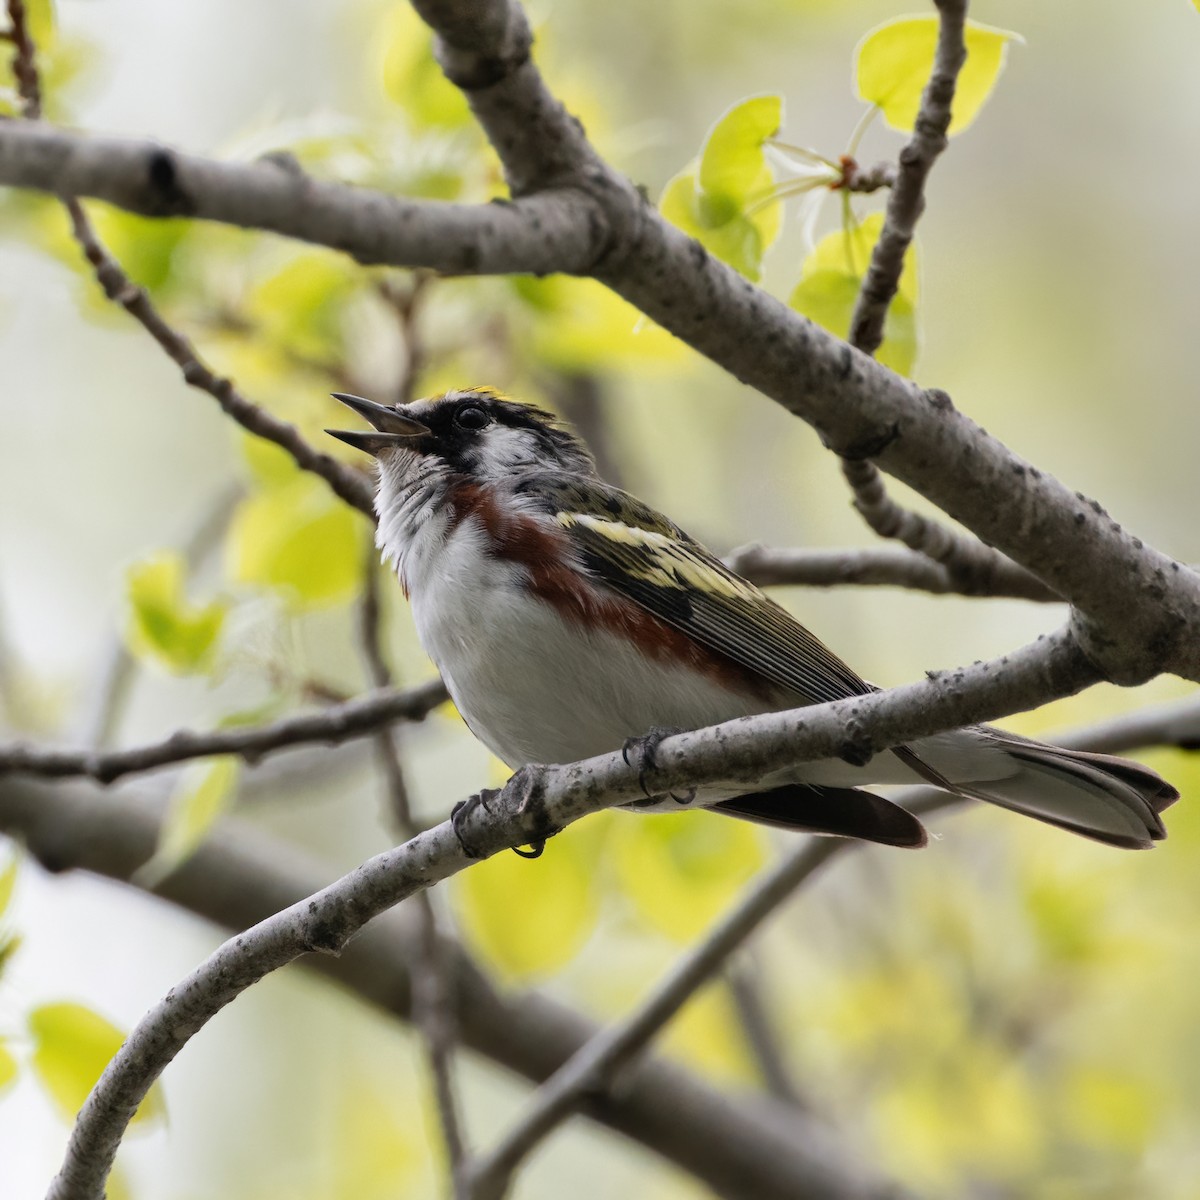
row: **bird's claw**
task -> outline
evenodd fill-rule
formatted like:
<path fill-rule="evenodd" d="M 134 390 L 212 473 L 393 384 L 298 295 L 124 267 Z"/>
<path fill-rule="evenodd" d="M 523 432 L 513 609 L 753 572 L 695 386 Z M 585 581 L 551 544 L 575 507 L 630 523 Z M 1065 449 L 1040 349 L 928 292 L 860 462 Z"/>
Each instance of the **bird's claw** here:
<path fill-rule="evenodd" d="M 470 845 L 464 836 L 463 826 L 477 807 L 482 807 L 486 812 L 491 813 L 490 801 L 500 794 L 498 789 L 482 789 L 465 800 L 455 804 L 451 812 L 451 822 L 455 835 L 464 854 L 471 859 L 483 858 L 482 854 Z"/>
<path fill-rule="evenodd" d="M 464 836 L 464 826 L 476 808 L 481 807 L 490 815 L 492 811 L 491 801 L 499 797 L 504 789 L 482 789 L 465 800 L 455 804 L 451 812 L 451 823 L 462 851 L 469 859 L 479 859 L 485 856 L 470 844 Z M 516 779 L 523 794 L 521 808 L 525 807 L 537 792 L 537 777 L 528 773 L 529 768 L 523 768 L 510 781 L 510 786 Z M 541 857 L 546 845 L 546 838 L 539 838 L 529 844 L 528 850 L 513 846 L 513 852 L 522 858 L 533 859 Z"/>
<path fill-rule="evenodd" d="M 657 769 L 657 751 L 663 740 L 685 731 L 677 728 L 655 727 L 643 735 L 626 739 L 622 747 L 622 757 L 626 764 L 637 769 L 639 786 L 648 800 L 656 800 L 656 794 L 652 793 L 647 783 L 647 774 Z M 695 798 L 695 789 L 692 789 L 682 798 L 670 793 L 672 799 L 681 804 L 689 804 Z"/>

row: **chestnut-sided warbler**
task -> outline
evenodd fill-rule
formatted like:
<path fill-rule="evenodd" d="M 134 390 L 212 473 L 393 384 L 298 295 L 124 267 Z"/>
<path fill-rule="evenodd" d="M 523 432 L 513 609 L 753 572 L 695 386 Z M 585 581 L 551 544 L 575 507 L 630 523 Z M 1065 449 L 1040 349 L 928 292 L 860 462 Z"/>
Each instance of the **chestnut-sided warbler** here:
<path fill-rule="evenodd" d="M 376 457 L 377 543 L 411 601 L 418 635 L 471 731 L 508 766 L 571 762 L 632 745 L 652 754 L 656 731 L 700 728 L 739 717 L 839 699 L 875 690 L 774 601 L 734 573 L 669 519 L 599 478 L 587 448 L 548 412 L 508 400 L 490 388 L 474 388 L 392 407 L 340 393 L 336 397 L 367 420 L 374 430 L 328 432 Z M 1050 747 L 986 726 L 972 726 L 896 747 L 859 766 L 839 760 L 808 762 L 774 773 L 749 792 L 727 786 L 701 788 L 694 802 L 731 815 L 783 827 L 905 846 L 923 845 L 926 833 L 914 815 L 860 785 L 931 782 L 1116 846 L 1141 849 L 1166 835 L 1159 813 L 1179 794 L 1146 766 L 1123 759 Z M 637 809 L 672 810 L 677 799 L 653 795 Z"/>

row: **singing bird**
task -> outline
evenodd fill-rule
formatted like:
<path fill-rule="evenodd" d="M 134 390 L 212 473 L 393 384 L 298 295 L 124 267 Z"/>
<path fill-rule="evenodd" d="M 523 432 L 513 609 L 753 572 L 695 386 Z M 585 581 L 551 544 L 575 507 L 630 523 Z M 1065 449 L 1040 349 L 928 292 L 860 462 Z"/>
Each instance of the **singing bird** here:
<path fill-rule="evenodd" d="M 567 763 L 633 745 L 650 756 L 661 731 L 691 730 L 745 716 L 862 695 L 875 690 L 769 596 L 734 573 L 666 516 L 599 478 L 590 452 L 554 415 L 481 386 L 390 407 L 347 394 L 335 394 L 374 428 L 360 431 L 327 431 L 376 458 L 377 544 L 412 603 L 417 633 L 471 731 L 512 769 L 531 763 Z M 859 766 L 834 758 L 777 770 L 752 787 L 705 787 L 693 802 L 733 816 L 782 827 L 901 846 L 922 846 L 927 836 L 916 816 L 862 786 L 932 782 L 949 791 L 998 805 L 1111 845 L 1144 849 L 1166 835 L 1159 814 L 1179 793 L 1154 771 L 1131 760 L 1052 747 L 987 726 L 970 726 L 896 747 Z M 652 796 L 630 807 L 667 812 L 679 806 L 672 796 Z"/>

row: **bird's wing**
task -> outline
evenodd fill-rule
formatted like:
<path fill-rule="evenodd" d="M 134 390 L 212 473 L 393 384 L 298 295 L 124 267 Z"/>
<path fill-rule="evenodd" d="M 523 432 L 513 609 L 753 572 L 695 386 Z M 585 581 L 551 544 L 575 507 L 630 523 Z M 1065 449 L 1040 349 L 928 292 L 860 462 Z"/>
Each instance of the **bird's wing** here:
<path fill-rule="evenodd" d="M 864 694 L 875 690 L 788 613 L 755 586 L 733 573 L 707 550 L 662 515 L 626 493 L 596 480 L 575 476 L 568 479 L 538 475 L 520 483 L 516 489 L 549 513 L 575 545 L 584 568 L 596 579 L 708 649 L 798 696 L 798 703 L 818 703 Z"/>

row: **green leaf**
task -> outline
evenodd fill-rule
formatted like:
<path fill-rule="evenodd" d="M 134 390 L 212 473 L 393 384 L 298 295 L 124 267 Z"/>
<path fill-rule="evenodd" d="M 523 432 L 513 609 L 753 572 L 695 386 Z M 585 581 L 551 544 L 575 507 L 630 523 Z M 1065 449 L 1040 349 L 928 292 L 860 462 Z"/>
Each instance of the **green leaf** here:
<path fill-rule="evenodd" d="M 18 1065 L 16 1060 L 8 1050 L 2 1041 L 0 1041 L 0 1091 L 15 1081 L 18 1073 Z"/>
<path fill-rule="evenodd" d="M 382 75 L 385 91 L 418 126 L 452 130 L 471 126 L 473 122 L 470 108 L 462 91 L 450 83 L 434 57 L 432 34 L 408 4 L 387 6 L 379 39 L 384 48 Z"/>
<path fill-rule="evenodd" d="M 691 941 L 711 925 L 765 861 L 761 831 L 746 822 L 728 822 L 714 814 L 699 811 L 694 813 L 641 815 L 620 820 L 613 834 L 613 856 L 619 878 L 640 917 L 650 926 L 672 938 L 684 942 Z"/>
<path fill-rule="evenodd" d="M 859 97 L 879 107 L 890 126 L 903 132 L 912 132 L 923 91 L 933 68 L 938 32 L 937 16 L 916 16 L 893 19 L 868 32 L 856 49 L 856 81 Z M 965 38 L 968 58 L 958 77 L 949 134 L 959 133 L 970 125 L 989 96 L 1005 64 L 1009 41 L 1022 41 L 1016 33 L 967 20 Z"/>
<path fill-rule="evenodd" d="M 8 862 L 0 872 L 0 916 L 2 916 L 11 902 L 17 878 L 19 859 L 15 852 Z"/>
<path fill-rule="evenodd" d="M 801 279 L 789 298 L 789 305 L 839 338 L 847 339 L 854 309 L 871 253 L 882 229 L 883 214 L 874 214 L 850 230 L 838 230 L 822 239 L 805 261 Z M 910 375 L 915 364 L 918 347 L 916 311 L 918 276 L 914 243 L 907 252 L 898 288 L 885 321 L 884 340 L 876 355 L 880 362 L 901 374 Z"/>
<path fill-rule="evenodd" d="M 28 1015 L 28 1025 L 33 1041 L 32 1068 L 60 1113 L 68 1121 L 73 1120 L 96 1082 L 124 1040 L 122 1032 L 103 1017 L 82 1005 L 70 1001 L 41 1005 Z M 134 1122 L 154 1120 L 164 1112 L 161 1090 L 156 1083 L 143 1101 L 133 1118 Z"/>
<path fill-rule="evenodd" d="M 191 221 L 177 218 L 169 219 L 144 217 L 101 203 L 89 207 L 89 214 L 98 236 L 134 282 L 160 295 L 173 281 L 173 271 L 181 243 L 193 228 Z"/>
<path fill-rule="evenodd" d="M 284 484 L 251 495 L 241 503 L 232 520 L 226 547 L 227 569 L 231 578 L 238 582 L 277 589 L 296 608 L 327 606 L 347 602 L 358 592 L 362 583 L 367 531 L 364 523 L 349 507 L 332 495 L 323 480 L 302 472 Z"/>
<path fill-rule="evenodd" d="M 351 297 L 364 286 L 367 276 L 354 264 L 328 251 L 314 250 L 296 253 L 279 269 L 258 283 L 246 302 L 246 314 L 256 331 L 256 336 L 285 344 L 291 352 L 319 361 L 336 359 L 343 350 L 345 317 Z"/>
<path fill-rule="evenodd" d="M 154 854 L 135 873 L 134 879 L 138 886 L 153 888 L 185 862 L 202 842 L 214 824 L 230 807 L 237 793 L 241 762 L 235 757 L 227 754 L 193 766 L 186 771 L 180 784 L 172 794 L 166 816 Z"/>
<path fill-rule="evenodd" d="M 0 975 L 2 975 L 8 963 L 21 945 L 21 939 L 19 935 L 5 931 L 0 931 Z"/>
<path fill-rule="evenodd" d="M 226 603 L 219 600 L 204 604 L 189 604 L 184 594 L 185 563 L 181 555 L 173 551 L 162 551 L 133 565 L 127 572 L 127 594 L 131 609 L 127 638 L 134 652 L 158 661 L 174 672 L 181 674 L 203 672 L 211 665 L 227 611 Z"/>
<path fill-rule="evenodd" d="M 763 96 L 749 99 L 734 106 L 718 120 L 708 135 L 701 156 L 698 174 L 698 183 L 703 194 L 711 198 L 730 201 L 740 209 L 763 185 L 764 177 L 771 178 L 763 150 L 764 142 L 778 133 L 782 120 L 782 99 L 778 96 Z"/>
<path fill-rule="evenodd" d="M 572 827 L 555 837 L 541 857 L 532 861 L 509 853 L 499 854 L 456 876 L 453 893 L 465 936 L 480 955 L 509 978 L 522 980 L 547 974 L 571 960 L 592 932 L 597 914 L 594 845 L 604 823 L 594 820 Z"/>
<path fill-rule="evenodd" d="M 25 0 L 25 6 L 27 27 L 39 53 L 43 53 L 51 49 L 57 36 L 57 18 L 53 0 Z"/>
<path fill-rule="evenodd" d="M 764 142 L 778 131 L 783 105 L 779 97 L 756 97 L 734 106 L 718 120 L 707 137 L 698 166 L 687 169 L 668 182 L 659 204 L 664 217 L 692 236 L 716 256 L 753 280 L 760 278 L 762 255 L 778 234 L 780 225 L 780 207 L 777 201 L 755 206 L 775 183 L 762 148 Z"/>

